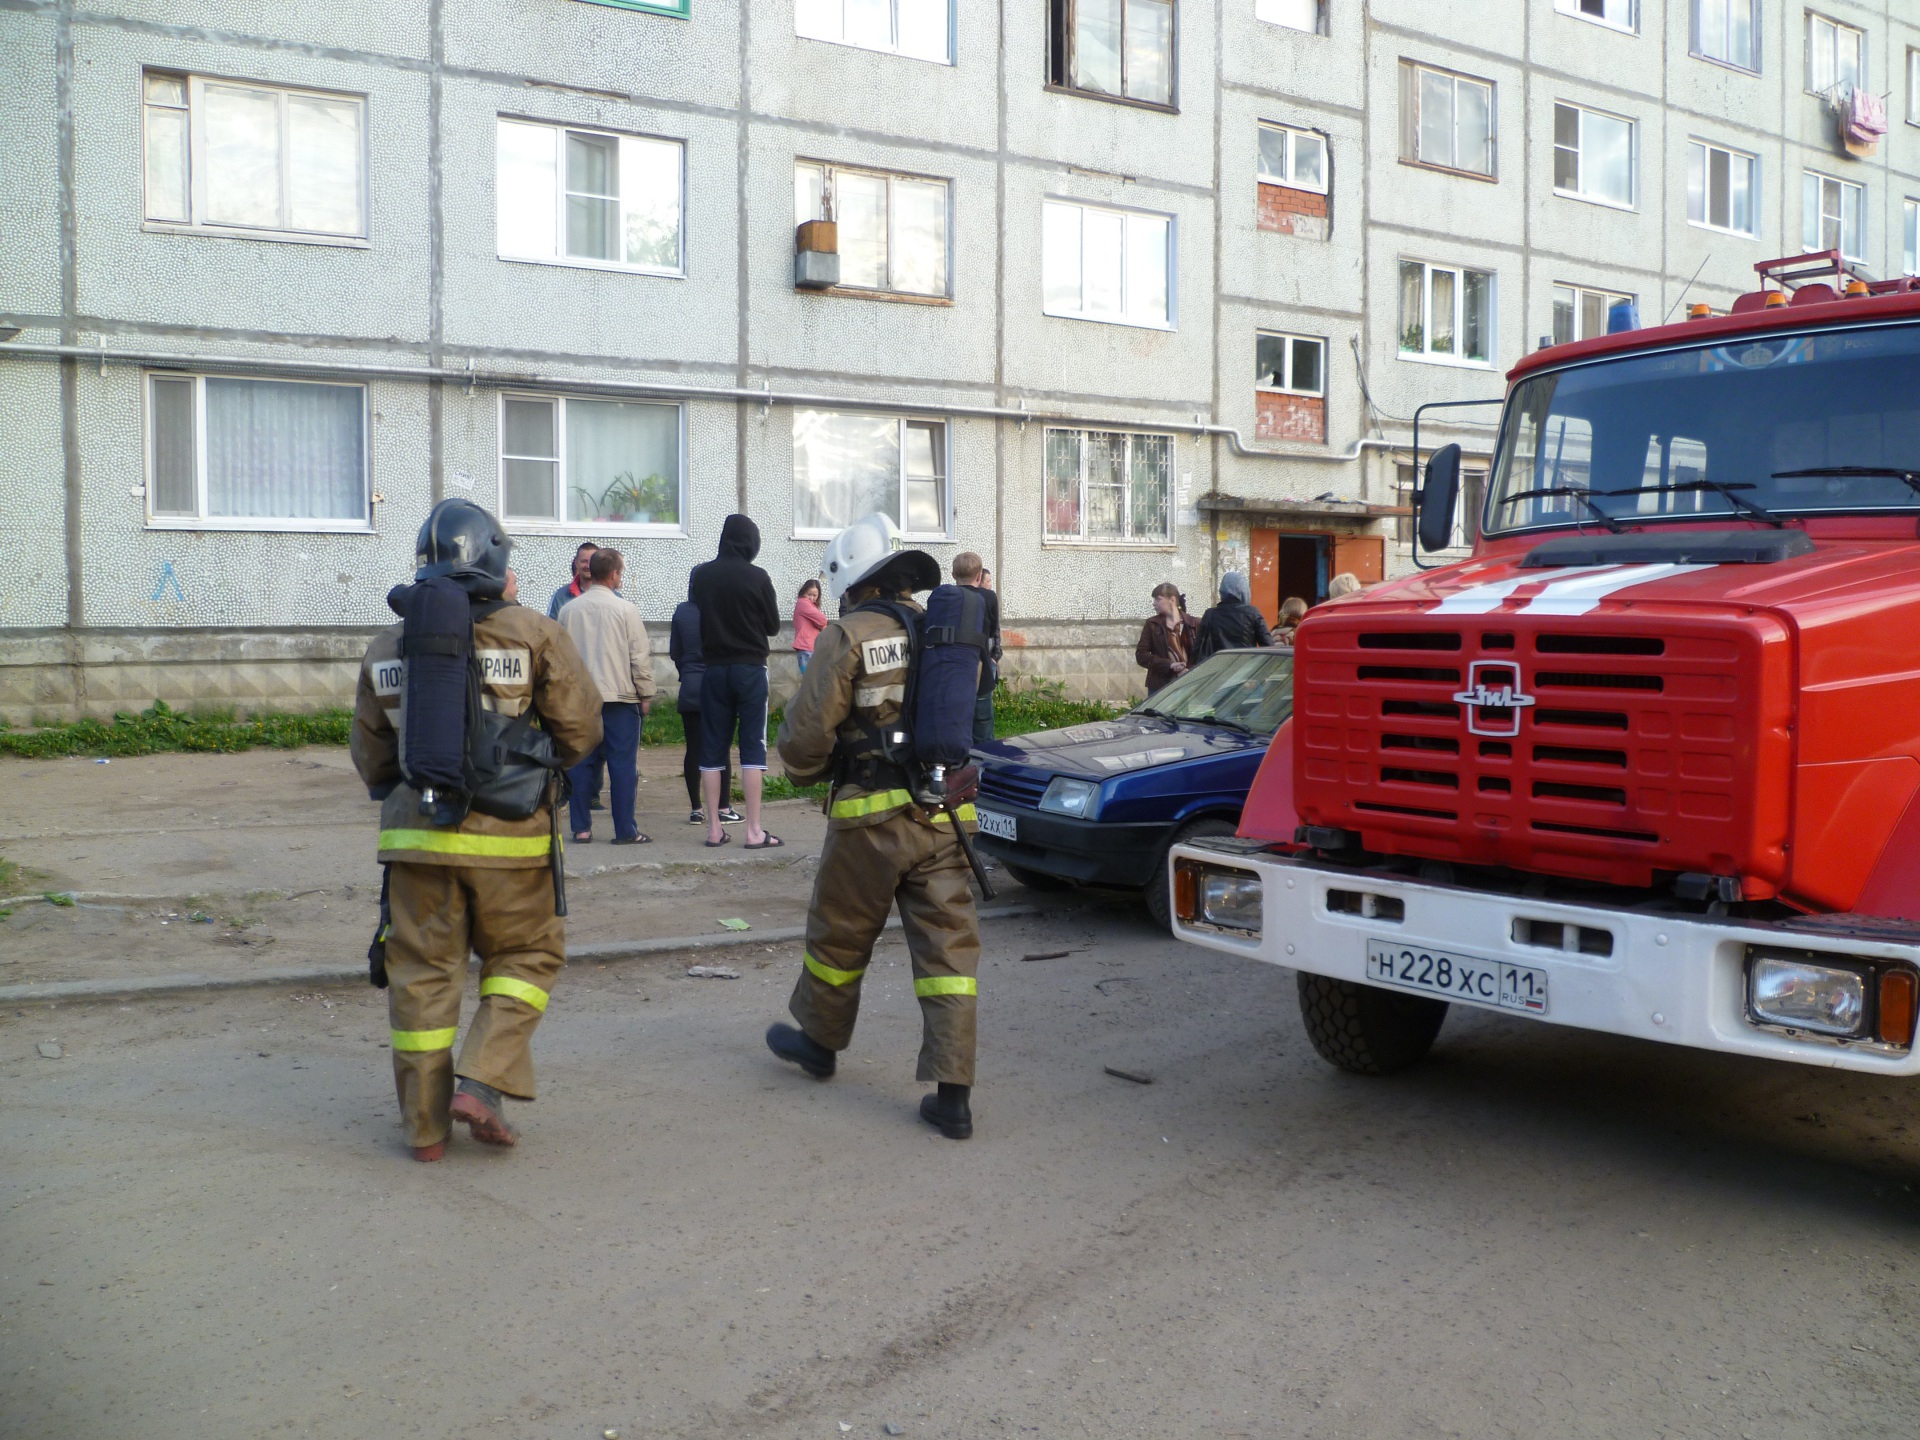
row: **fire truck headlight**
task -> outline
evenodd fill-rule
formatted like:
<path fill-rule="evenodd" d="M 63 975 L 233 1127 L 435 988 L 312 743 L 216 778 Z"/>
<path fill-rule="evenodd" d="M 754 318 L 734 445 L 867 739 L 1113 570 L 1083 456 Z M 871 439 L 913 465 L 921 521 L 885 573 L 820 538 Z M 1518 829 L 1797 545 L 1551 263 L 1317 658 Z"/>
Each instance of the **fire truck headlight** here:
<path fill-rule="evenodd" d="M 1825 1036 L 1850 1038 L 1865 1035 L 1868 1017 L 1868 977 L 1862 970 L 1826 963 L 1804 953 L 1770 951 L 1756 947 L 1751 952 L 1748 984 L 1750 1013 L 1756 1022 Z"/>
<path fill-rule="evenodd" d="M 1262 884 L 1257 875 L 1242 871 L 1208 870 L 1200 873 L 1198 888 L 1199 919 L 1210 925 L 1258 934 L 1262 926 Z"/>

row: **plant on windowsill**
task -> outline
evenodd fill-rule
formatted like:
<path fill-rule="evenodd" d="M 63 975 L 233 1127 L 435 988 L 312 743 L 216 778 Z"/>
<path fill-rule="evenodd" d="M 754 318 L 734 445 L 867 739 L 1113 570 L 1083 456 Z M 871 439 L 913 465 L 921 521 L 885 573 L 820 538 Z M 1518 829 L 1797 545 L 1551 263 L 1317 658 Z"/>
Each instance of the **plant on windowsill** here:
<path fill-rule="evenodd" d="M 1423 326 L 1415 324 L 1407 327 L 1401 334 L 1399 346 L 1402 352 L 1419 354 L 1424 352 L 1425 347 Z"/>
<path fill-rule="evenodd" d="M 617 476 L 597 498 L 584 487 L 574 486 L 572 492 L 584 502 L 582 508 L 590 513 L 573 517 L 578 520 L 602 523 L 651 524 L 658 519 L 660 523 L 673 523 L 677 518 L 675 487 L 664 477 L 655 472 L 638 481 L 630 470 Z"/>

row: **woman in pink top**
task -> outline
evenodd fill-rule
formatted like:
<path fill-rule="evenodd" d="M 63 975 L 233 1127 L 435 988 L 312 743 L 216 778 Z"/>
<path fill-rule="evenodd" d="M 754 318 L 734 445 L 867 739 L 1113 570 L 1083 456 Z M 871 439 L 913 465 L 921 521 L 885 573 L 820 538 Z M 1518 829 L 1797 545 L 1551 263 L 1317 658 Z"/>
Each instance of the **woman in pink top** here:
<path fill-rule="evenodd" d="M 800 673 L 804 676 L 813 651 L 817 635 L 830 621 L 819 605 L 821 589 L 818 579 L 808 579 L 800 588 L 792 616 L 794 635 L 793 645 Z"/>

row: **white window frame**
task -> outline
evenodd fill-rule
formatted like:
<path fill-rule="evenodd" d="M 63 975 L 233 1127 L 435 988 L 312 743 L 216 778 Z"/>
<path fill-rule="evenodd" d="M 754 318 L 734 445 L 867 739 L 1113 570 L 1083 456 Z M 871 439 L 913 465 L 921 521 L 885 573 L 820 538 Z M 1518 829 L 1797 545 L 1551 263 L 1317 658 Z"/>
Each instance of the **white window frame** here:
<path fill-rule="evenodd" d="M 1396 356 L 1402 361 L 1474 369 L 1493 369 L 1498 363 L 1498 271 L 1477 266 L 1456 263 L 1430 262 L 1415 256 L 1400 256 L 1396 262 L 1394 272 L 1396 291 Z M 1400 271 L 1402 265 L 1419 265 L 1423 267 L 1423 350 L 1415 352 L 1400 347 L 1404 336 L 1398 315 Z M 1486 329 L 1488 356 L 1484 359 L 1467 358 L 1459 352 L 1465 347 L 1466 277 L 1470 272 L 1485 276 L 1488 282 L 1488 311 Z M 1432 315 L 1434 288 L 1432 277 L 1435 271 L 1447 271 L 1455 276 L 1453 330 L 1456 341 L 1456 353 L 1435 352 L 1431 349 L 1434 330 Z"/>
<path fill-rule="evenodd" d="M 495 242 L 496 257 L 504 262 L 590 269 L 667 278 L 687 277 L 687 141 L 682 137 L 569 124 L 516 114 L 500 113 L 495 116 L 494 182 L 496 191 Z M 679 225 L 678 266 L 664 267 L 565 254 L 567 197 L 565 138 L 571 133 L 602 140 L 628 139 L 675 146 L 679 153 L 678 208 Z M 499 127 L 502 123 L 547 130 L 555 133 L 556 163 L 555 254 L 545 256 L 511 253 L 503 247 L 497 210 L 500 169 Z M 623 215 L 627 199 L 623 189 L 620 198 Z"/>
<path fill-rule="evenodd" d="M 143 231 L 201 235 L 326 245 L 350 248 L 369 248 L 370 154 L 367 95 L 276 84 L 153 67 L 141 71 L 141 182 Z M 287 98 L 301 96 L 355 105 L 359 118 L 358 194 L 359 228 L 353 232 L 310 231 L 282 226 L 258 227 L 206 220 L 209 165 L 206 155 L 204 88 L 208 82 L 222 87 L 252 90 L 277 96 L 280 110 L 280 149 L 281 213 L 287 215 L 290 172 L 290 128 L 286 120 Z M 187 220 L 152 218 L 153 198 L 148 193 L 148 110 L 155 109 L 185 109 L 188 125 Z M 185 107 L 153 101 L 146 93 L 149 77 L 182 81 L 188 90 Z"/>
<path fill-rule="evenodd" d="M 1091 203 L 1072 197 L 1043 195 L 1041 251 L 1042 285 L 1042 313 L 1051 317 L 1168 331 L 1177 330 L 1178 221 L 1172 213 Z M 1116 215 L 1121 217 L 1144 216 L 1165 221 L 1167 229 L 1165 290 L 1166 296 L 1166 315 L 1164 321 L 1133 319 L 1124 312 L 1114 315 L 1046 308 L 1045 279 L 1046 266 L 1045 209 L 1050 204 L 1081 210 L 1081 268 L 1083 295 L 1085 279 L 1085 212 Z M 1124 226 L 1120 287 L 1123 304 L 1128 293 L 1128 262 Z"/>
<path fill-rule="evenodd" d="M 1689 20 L 1689 53 L 1691 57 L 1750 74 L 1760 74 L 1761 14 L 1764 0 L 1691 0 Z M 1702 11 L 1705 6 L 1714 6 L 1726 12 L 1726 27 L 1731 34 L 1731 6 L 1743 2 L 1749 6 L 1748 45 L 1747 61 L 1714 55 L 1704 49 Z"/>
<path fill-rule="evenodd" d="M 935 57 L 900 48 L 900 0 L 888 0 L 891 43 L 884 45 L 870 44 L 862 40 L 846 38 L 844 0 L 800 0 L 795 6 L 795 37 L 897 56 L 907 59 L 950 66 L 954 64 L 954 0 L 943 0 L 946 17 L 944 32 L 944 55 Z M 817 29 L 804 28 L 809 22 L 809 11 L 824 11 L 840 9 L 837 27 L 822 25 Z M 838 35 L 819 33 L 825 28 L 838 28 Z"/>
<path fill-rule="evenodd" d="M 1628 128 L 1629 146 L 1628 164 L 1629 198 L 1623 202 L 1600 193 L 1582 188 L 1564 188 L 1558 182 L 1556 174 L 1553 193 L 1557 196 L 1624 211 L 1637 210 L 1640 149 L 1639 125 L 1633 118 L 1567 101 L 1555 100 L 1554 105 L 1554 153 L 1556 173 L 1558 154 L 1565 148 L 1557 142 L 1558 112 L 1565 108 L 1579 117 L 1578 139 L 1574 152 L 1581 187 L 1585 184 L 1587 165 L 1586 146 L 1586 119 L 1589 115 L 1626 124 Z"/>
<path fill-rule="evenodd" d="M 142 372 L 142 432 L 145 527 L 154 530 L 372 534 L 372 419 L 368 386 L 351 381 L 265 373 L 150 369 Z M 208 454 L 206 412 L 206 382 L 210 379 L 269 382 L 279 384 L 309 384 L 360 390 L 362 411 L 362 517 L 348 519 L 208 516 Z M 161 515 L 154 512 L 157 456 L 154 449 L 154 381 L 193 381 L 192 411 L 196 515 Z"/>
<path fill-rule="evenodd" d="M 1804 42 L 1805 50 L 1804 82 L 1806 93 L 1824 96 L 1841 86 L 1838 43 L 1843 34 L 1853 36 L 1856 49 L 1859 83 L 1866 83 L 1868 61 L 1865 31 L 1808 9 L 1806 13 Z M 1816 50 L 1825 42 L 1833 47 L 1829 60 L 1833 77 L 1826 86 L 1816 88 Z"/>
<path fill-rule="evenodd" d="M 625 396 L 504 389 L 496 400 L 496 495 L 501 522 L 510 533 L 529 535 L 617 535 L 684 539 L 688 534 L 688 432 L 687 405 L 681 402 L 643 400 Z M 676 411 L 678 518 L 677 523 L 641 523 L 594 520 L 569 520 L 564 517 L 567 488 L 567 442 L 566 405 L 569 400 L 647 404 Z M 514 515 L 507 511 L 506 462 L 514 458 L 555 464 L 557 515 L 552 519 Z M 507 451 L 505 421 L 508 400 L 550 402 L 554 404 L 555 456 L 510 456 Z"/>
<path fill-rule="evenodd" d="M 1623 33 L 1638 34 L 1640 16 L 1638 0 L 1599 0 L 1604 5 L 1624 5 L 1628 16 L 1626 22 L 1608 18 L 1603 14 L 1594 14 L 1583 9 L 1584 0 L 1555 0 L 1555 8 L 1559 13 Z"/>
<path fill-rule="evenodd" d="M 1178 459 L 1178 435 L 1143 430 L 1103 429 L 1085 426 L 1047 426 L 1042 435 L 1042 546 L 1068 546 L 1133 550 L 1154 548 L 1172 550 L 1176 545 L 1176 524 L 1175 507 L 1177 488 L 1174 467 Z M 1095 434 L 1125 436 L 1127 444 L 1123 471 L 1131 477 L 1133 443 L 1137 437 L 1167 441 L 1168 463 L 1166 507 L 1167 524 L 1164 536 L 1093 537 L 1086 534 L 1089 512 L 1087 470 L 1088 448 L 1086 438 Z M 1048 478 L 1046 474 L 1048 439 L 1053 433 L 1070 433 L 1082 436 L 1078 482 L 1078 509 L 1080 532 L 1078 536 L 1058 535 L 1049 529 L 1046 514 Z M 1124 487 L 1128 531 L 1132 531 L 1131 483 Z"/>
<path fill-rule="evenodd" d="M 806 406 L 797 408 L 817 410 L 828 414 L 890 419 L 896 421 L 897 491 L 896 508 L 902 519 L 900 528 L 903 539 L 927 542 L 944 542 L 952 540 L 953 518 L 953 425 L 948 417 L 932 413 L 894 414 L 864 410 L 856 406 Z M 942 529 L 936 532 L 916 531 L 907 528 L 903 520 L 907 515 L 906 429 L 910 425 L 939 427 L 939 440 L 935 450 L 940 467 Z M 791 478 L 795 520 L 791 539 L 831 539 L 840 533 L 840 529 L 802 526 L 798 521 L 798 476 L 796 472 Z"/>
<path fill-rule="evenodd" d="M 1327 365 L 1329 349 L 1326 337 L 1266 330 L 1256 331 L 1256 392 L 1291 395 L 1296 397 L 1325 399 L 1327 386 Z M 1262 339 L 1286 341 L 1288 384 L 1263 384 L 1258 377 L 1258 342 Z M 1295 366 L 1294 358 L 1295 346 L 1310 345 L 1319 349 L 1320 358 L 1316 368 L 1319 382 L 1317 389 L 1297 389 L 1290 383 Z"/>
<path fill-rule="evenodd" d="M 943 288 L 934 292 L 902 288 L 891 283 L 877 287 L 859 285 L 844 279 L 833 287 L 836 292 L 843 291 L 864 295 L 904 296 L 920 300 L 951 300 L 953 293 L 953 186 L 950 178 L 916 173 L 884 170 L 868 166 L 842 165 L 824 160 L 796 157 L 794 166 L 796 175 L 803 167 L 822 171 L 823 190 L 831 178 L 843 174 L 855 174 L 887 181 L 887 219 L 886 252 L 890 283 L 895 252 L 896 200 L 896 181 L 942 186 L 945 193 L 945 216 L 942 239 L 943 249 L 942 266 Z"/>
<path fill-rule="evenodd" d="M 1830 247 L 1806 242 L 1807 219 L 1805 187 L 1807 179 L 1819 182 L 1816 225 L 1823 235 L 1827 211 L 1825 206 L 1826 186 L 1837 186 L 1840 206 L 1838 213 L 1841 228 L 1839 248 L 1843 259 L 1864 263 L 1868 223 L 1866 209 L 1866 189 L 1864 185 L 1814 170 L 1803 170 L 1802 253 L 1813 253 Z M 1855 237 L 1854 249 L 1848 249 L 1845 220 L 1845 192 L 1850 189 L 1859 192 L 1859 232 Z"/>
<path fill-rule="evenodd" d="M 1700 162 L 1703 168 L 1703 200 L 1705 217 L 1711 217 L 1711 154 L 1716 151 L 1729 156 L 1729 186 L 1728 208 L 1730 217 L 1732 213 L 1732 163 L 1744 161 L 1749 167 L 1749 211 L 1752 221 L 1752 229 L 1742 229 L 1730 224 L 1725 227 L 1713 224 L 1710 218 L 1695 219 L 1689 214 L 1687 223 L 1695 228 L 1742 238 L 1757 238 L 1761 208 L 1760 160 L 1758 156 L 1712 141 L 1700 138 L 1690 138 L 1687 142 L 1687 160 L 1689 184 L 1696 151 L 1700 152 Z"/>
<path fill-rule="evenodd" d="M 1403 74 L 1410 75 L 1412 81 L 1402 83 L 1402 111 L 1410 104 L 1412 113 L 1401 116 L 1402 139 L 1400 159 L 1405 163 L 1450 174 L 1493 181 L 1498 179 L 1498 87 L 1494 81 L 1403 57 L 1400 63 Z M 1456 155 L 1458 150 L 1459 87 L 1465 83 L 1487 91 L 1487 148 L 1488 168 L 1484 171 L 1469 169 L 1427 158 L 1420 153 L 1420 79 L 1428 74 L 1444 77 L 1454 85 L 1454 126 Z"/>
<path fill-rule="evenodd" d="M 1909 125 L 1920 126 L 1920 47 L 1909 47 L 1907 51 L 1907 89 L 1906 120 Z"/>
<path fill-rule="evenodd" d="M 1605 334 L 1604 324 L 1614 305 L 1622 301 L 1634 303 L 1638 297 L 1630 293 L 1610 291 L 1597 287 L 1566 282 L 1553 282 L 1549 294 L 1550 307 L 1559 304 L 1559 291 L 1570 291 L 1573 297 L 1573 331 L 1568 342 L 1562 342 L 1554 333 L 1554 343 L 1573 343 L 1596 337 L 1591 334 L 1580 334 L 1583 298 L 1590 295 L 1600 296 L 1606 302 L 1603 307 L 1603 327 L 1599 334 Z"/>
<path fill-rule="evenodd" d="M 1910 276 L 1920 275 L 1920 199 L 1908 197 L 1903 200 L 1903 274 Z"/>
<path fill-rule="evenodd" d="M 1314 10 L 1314 24 L 1310 26 L 1301 26 L 1277 15 L 1278 4 L 1270 5 L 1268 0 L 1255 0 L 1254 8 L 1255 20 L 1299 33 L 1322 35 L 1327 33 L 1328 16 L 1327 11 L 1328 0 L 1303 0 Z"/>
<path fill-rule="evenodd" d="M 1325 195 L 1330 192 L 1330 140 L 1325 133 L 1263 120 L 1258 122 L 1258 131 L 1278 133 L 1287 136 L 1287 170 L 1297 172 L 1298 141 L 1303 138 L 1317 142 L 1321 151 L 1320 180 L 1316 182 L 1303 181 L 1292 174 L 1284 178 L 1267 173 L 1264 167 L 1264 150 L 1256 146 L 1256 174 L 1259 181 L 1305 192 Z"/>

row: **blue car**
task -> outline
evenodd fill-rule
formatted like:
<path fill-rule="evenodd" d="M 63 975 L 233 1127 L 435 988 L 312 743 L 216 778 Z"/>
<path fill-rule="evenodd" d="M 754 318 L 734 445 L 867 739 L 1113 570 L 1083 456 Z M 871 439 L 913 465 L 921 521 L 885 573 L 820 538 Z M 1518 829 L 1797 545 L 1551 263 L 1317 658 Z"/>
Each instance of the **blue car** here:
<path fill-rule="evenodd" d="M 975 747 L 980 770 L 977 845 L 1029 888 L 1057 889 L 1076 884 L 1143 890 L 1151 915 L 1164 926 L 1170 913 L 1166 856 L 1175 841 L 1234 833 L 1244 802 L 1273 734 L 1292 712 L 1292 651 L 1247 648 L 1221 652 L 1161 689 L 1147 702 L 1117 719 L 1028 734 Z"/>

